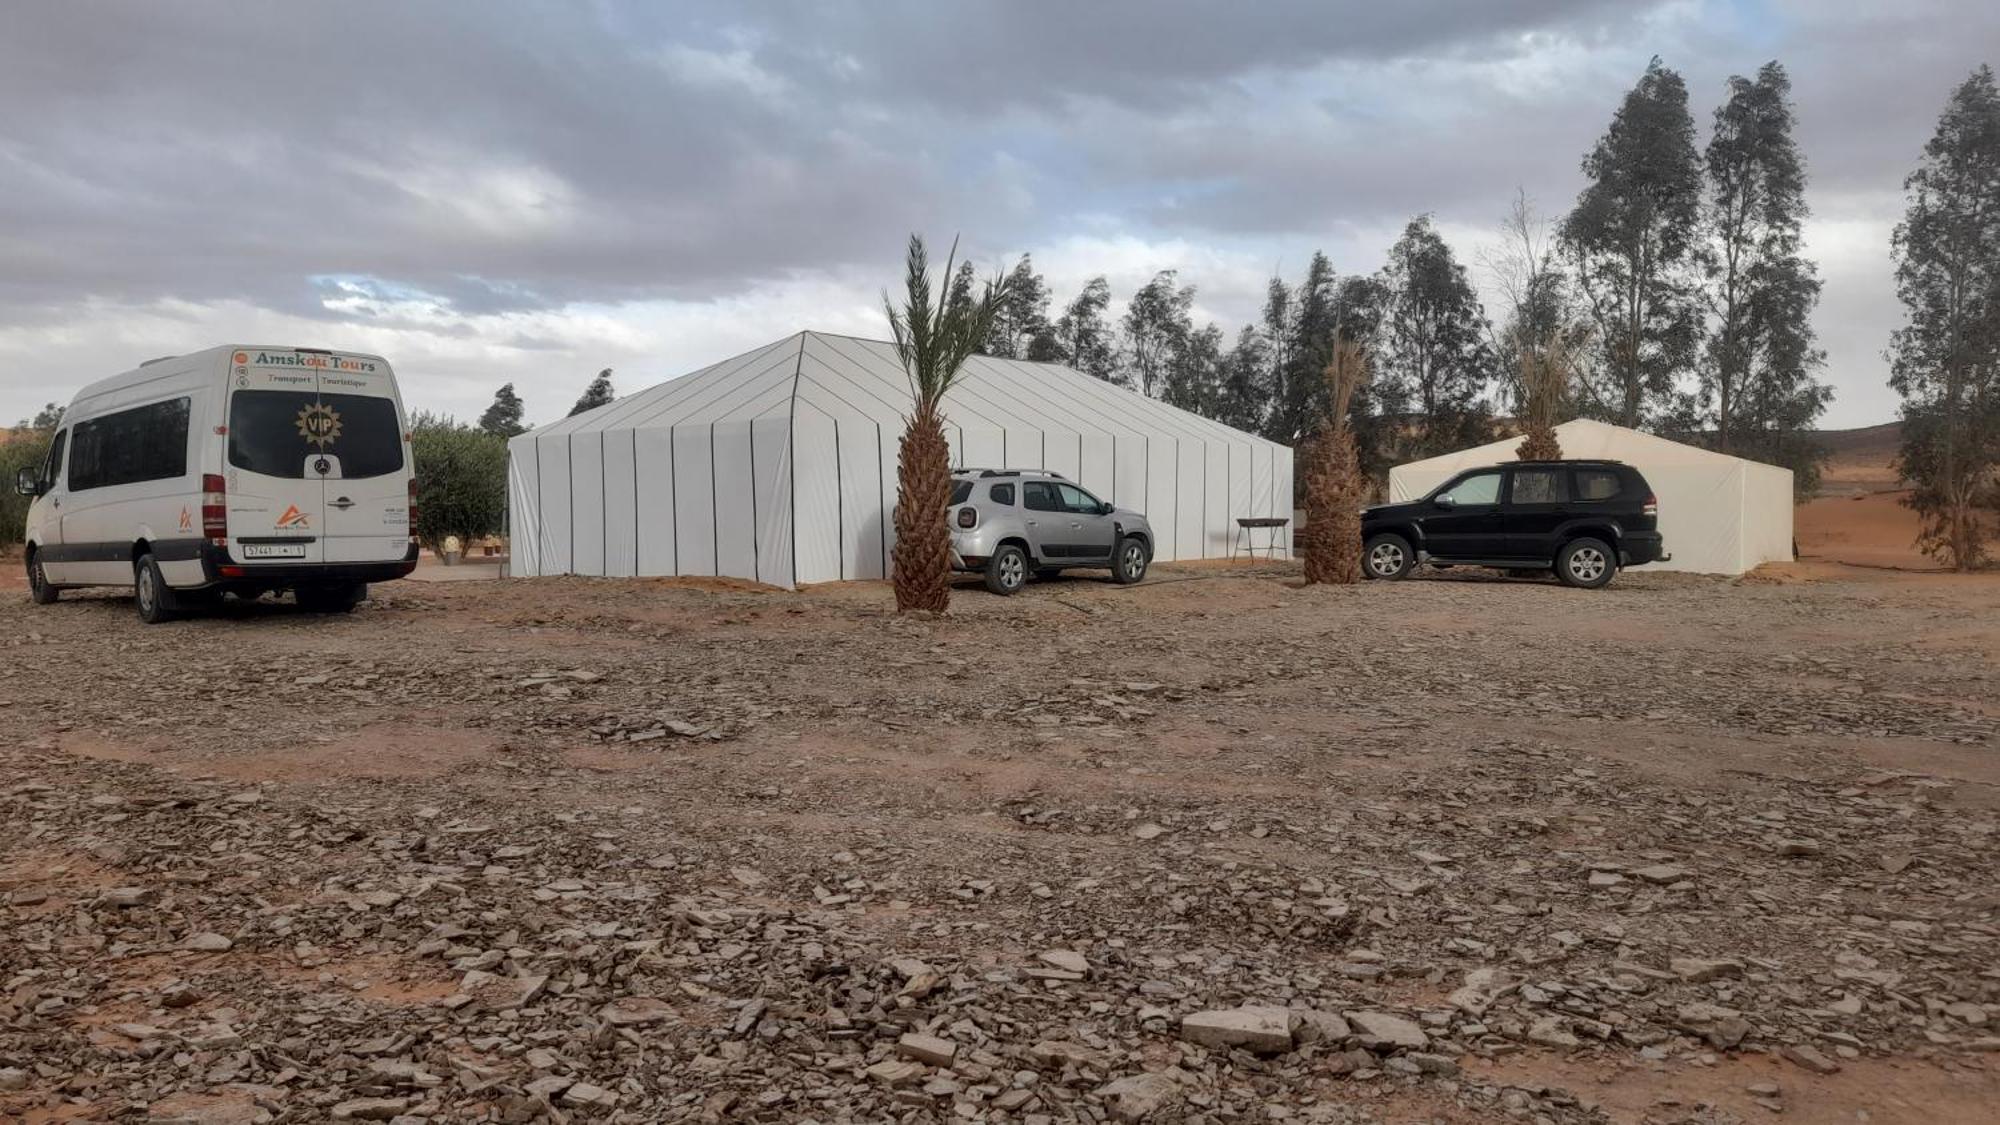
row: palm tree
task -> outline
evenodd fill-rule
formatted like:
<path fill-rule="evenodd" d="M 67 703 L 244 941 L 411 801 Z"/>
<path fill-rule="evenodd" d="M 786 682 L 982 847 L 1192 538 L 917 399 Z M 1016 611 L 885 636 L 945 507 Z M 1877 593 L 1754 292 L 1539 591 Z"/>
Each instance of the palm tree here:
<path fill-rule="evenodd" d="M 955 239 L 935 293 L 922 237 L 911 235 L 906 260 L 906 294 L 900 310 L 885 290 L 884 303 L 898 356 L 910 382 L 913 404 L 899 448 L 897 505 L 894 514 L 896 541 L 893 553 L 893 578 L 898 611 L 945 612 L 949 603 L 950 541 L 946 518 L 951 489 L 949 445 L 944 432 L 942 402 L 960 374 L 963 363 L 980 347 L 1009 289 L 1009 275 L 1002 271 L 975 298 L 969 286 L 953 286 Z"/>
<path fill-rule="evenodd" d="M 1360 581 L 1361 507 L 1367 491 L 1349 413 L 1354 397 L 1369 378 L 1368 360 L 1360 342 L 1341 335 L 1323 374 L 1326 382 L 1319 428 L 1308 446 L 1305 485 L 1309 536 L 1303 565 L 1306 583 L 1351 584 Z"/>

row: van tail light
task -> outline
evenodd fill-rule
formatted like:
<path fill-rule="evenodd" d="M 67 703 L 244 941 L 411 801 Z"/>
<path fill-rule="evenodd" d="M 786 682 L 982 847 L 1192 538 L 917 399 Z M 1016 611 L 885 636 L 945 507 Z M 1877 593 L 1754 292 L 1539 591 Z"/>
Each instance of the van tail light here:
<path fill-rule="evenodd" d="M 409 540 L 414 544 L 418 539 L 418 520 L 419 510 L 417 498 L 418 489 L 416 480 L 413 475 L 409 480 L 407 489 L 408 497 L 407 507 Z"/>
<path fill-rule="evenodd" d="M 1658 514 L 1658 507 L 1656 495 L 1649 492 L 1642 505 L 1642 515 L 1655 518 Z"/>
<path fill-rule="evenodd" d="M 966 506 L 959 509 L 956 516 L 956 525 L 962 529 L 970 529 L 975 527 L 977 523 L 977 513 L 973 507 Z"/>
<path fill-rule="evenodd" d="M 228 535 L 226 485 L 224 476 L 220 474 L 203 474 L 201 509 L 203 536 L 216 546 L 224 546 Z"/>

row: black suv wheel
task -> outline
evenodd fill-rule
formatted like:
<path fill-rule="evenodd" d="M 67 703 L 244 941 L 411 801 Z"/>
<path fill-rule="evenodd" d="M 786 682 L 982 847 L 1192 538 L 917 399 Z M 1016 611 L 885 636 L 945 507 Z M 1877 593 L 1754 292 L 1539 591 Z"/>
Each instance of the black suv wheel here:
<path fill-rule="evenodd" d="M 1415 553 L 1407 539 L 1396 533 L 1384 533 L 1371 537 L 1364 546 L 1363 573 L 1369 579 L 1396 580 L 1406 577 L 1415 564 Z"/>
<path fill-rule="evenodd" d="M 1610 582 L 1617 570 L 1616 557 L 1610 545 L 1593 538 L 1580 538 L 1565 544 L 1557 556 L 1556 574 L 1564 584 L 1574 587 L 1592 589 L 1599 588 Z"/>
<path fill-rule="evenodd" d="M 984 583 L 990 592 L 1004 596 L 1011 595 L 1021 589 L 1026 582 L 1029 566 L 1026 554 L 1020 547 L 1012 544 L 1004 544 L 988 559 L 984 574 Z"/>

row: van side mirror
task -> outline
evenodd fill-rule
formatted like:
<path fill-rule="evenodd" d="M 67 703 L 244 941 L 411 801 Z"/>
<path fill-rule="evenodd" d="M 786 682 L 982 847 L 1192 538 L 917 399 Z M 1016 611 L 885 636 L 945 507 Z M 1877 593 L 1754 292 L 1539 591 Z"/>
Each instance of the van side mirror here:
<path fill-rule="evenodd" d="M 34 497 L 38 496 L 42 493 L 38 470 L 31 468 L 21 468 L 18 473 L 16 483 L 17 492 L 23 496 Z"/>
<path fill-rule="evenodd" d="M 1456 507 L 1457 501 L 1449 494 L 1438 496 L 1434 501 L 1436 506 L 1443 509 L 1450 509 Z"/>

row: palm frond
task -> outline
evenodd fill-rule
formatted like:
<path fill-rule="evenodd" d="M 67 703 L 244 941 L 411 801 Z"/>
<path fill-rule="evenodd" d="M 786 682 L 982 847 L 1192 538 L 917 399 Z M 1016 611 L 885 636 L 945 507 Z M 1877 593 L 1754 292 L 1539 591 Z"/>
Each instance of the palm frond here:
<path fill-rule="evenodd" d="M 909 381 L 916 413 L 934 412 L 959 376 L 965 361 L 978 351 L 1008 293 L 1012 278 L 1004 269 L 983 284 L 977 297 L 955 293 L 952 286 L 958 242 L 954 239 L 942 272 L 934 287 L 927 249 L 920 235 L 912 234 L 906 254 L 905 293 L 900 306 L 885 290 L 883 298 L 895 349 Z"/>

